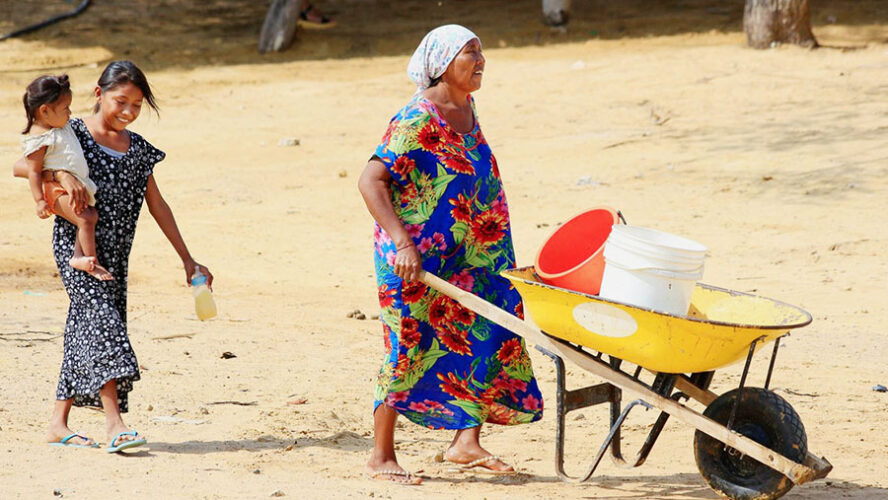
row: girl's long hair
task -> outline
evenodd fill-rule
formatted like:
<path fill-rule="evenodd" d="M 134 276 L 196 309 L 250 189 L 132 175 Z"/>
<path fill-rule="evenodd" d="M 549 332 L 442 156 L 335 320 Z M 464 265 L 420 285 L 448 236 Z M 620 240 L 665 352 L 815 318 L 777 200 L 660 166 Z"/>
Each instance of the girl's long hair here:
<path fill-rule="evenodd" d="M 109 91 L 121 85 L 130 83 L 139 88 L 148 104 L 155 112 L 160 113 L 155 98 L 145 75 L 134 63 L 128 60 L 112 61 L 103 71 L 97 83 L 103 92 Z M 97 102 L 93 110 L 94 113 L 98 112 L 101 105 Z"/>

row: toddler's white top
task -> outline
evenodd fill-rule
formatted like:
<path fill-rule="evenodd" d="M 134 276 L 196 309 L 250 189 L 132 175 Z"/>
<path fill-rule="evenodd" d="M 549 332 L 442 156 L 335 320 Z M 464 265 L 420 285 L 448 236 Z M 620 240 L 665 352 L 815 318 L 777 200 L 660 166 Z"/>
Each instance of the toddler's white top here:
<path fill-rule="evenodd" d="M 97 187 L 89 177 L 89 169 L 80 144 L 69 122 L 64 127 L 51 129 L 39 135 L 31 135 L 22 137 L 22 146 L 26 157 L 44 146 L 47 147 L 43 163 L 43 170 L 64 170 L 75 176 L 86 188 L 89 194 L 89 205 L 94 207 Z"/>

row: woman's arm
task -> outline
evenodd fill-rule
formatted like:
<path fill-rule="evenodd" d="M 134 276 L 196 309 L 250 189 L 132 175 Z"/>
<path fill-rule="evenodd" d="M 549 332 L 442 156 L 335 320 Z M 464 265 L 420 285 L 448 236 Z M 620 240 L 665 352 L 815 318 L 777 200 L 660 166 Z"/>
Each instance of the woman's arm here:
<path fill-rule="evenodd" d="M 397 216 L 392 205 L 389 187 L 391 180 L 391 176 L 382 161 L 374 156 L 367 164 L 358 181 L 358 187 L 369 211 L 374 218 L 392 239 L 396 246 L 397 252 L 393 268 L 395 273 L 404 280 L 417 280 L 422 269 L 420 255 L 412 239 Z"/>
<path fill-rule="evenodd" d="M 42 219 L 49 217 L 51 213 L 51 209 L 45 199 L 43 192 L 43 163 L 47 147 L 43 146 L 26 157 L 25 159 L 29 184 L 36 206 L 35 208 L 37 216 Z"/>
<path fill-rule="evenodd" d="M 163 198 L 155 181 L 153 175 L 149 175 L 145 199 L 150 213 L 183 262 L 186 274 L 186 280 L 190 287 L 190 280 L 195 271 L 198 270 L 207 277 L 208 288 L 212 289 L 213 276 L 206 267 L 195 262 L 189 252 L 178 228 L 171 209 Z"/>
<path fill-rule="evenodd" d="M 48 182 L 52 181 L 59 182 L 68 194 L 74 210 L 76 214 L 80 214 L 87 205 L 89 193 L 84 185 L 73 175 L 68 172 L 52 170 L 52 171 L 42 171 L 42 182 Z M 13 167 L 13 173 L 14 177 L 29 178 L 29 166 L 26 158 L 23 157 L 16 161 Z"/>

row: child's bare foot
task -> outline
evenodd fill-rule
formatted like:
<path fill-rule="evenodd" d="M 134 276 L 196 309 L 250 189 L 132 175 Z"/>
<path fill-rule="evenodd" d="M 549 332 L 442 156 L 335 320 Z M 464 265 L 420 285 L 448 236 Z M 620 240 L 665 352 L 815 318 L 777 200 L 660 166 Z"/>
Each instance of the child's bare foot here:
<path fill-rule="evenodd" d="M 96 257 L 79 256 L 75 256 L 69 260 L 69 264 L 72 268 L 84 271 L 88 273 L 92 272 L 94 270 L 97 261 Z"/>
<path fill-rule="evenodd" d="M 107 281 L 114 280 L 113 275 L 106 269 L 102 266 L 100 264 L 96 263 L 93 270 L 89 274 L 97 279 L 101 281 Z"/>
<path fill-rule="evenodd" d="M 103 281 L 114 280 L 113 275 L 106 269 L 98 263 L 96 257 L 79 256 L 81 257 L 73 257 L 68 261 L 72 268 L 78 269 L 86 272 L 98 280 Z"/>

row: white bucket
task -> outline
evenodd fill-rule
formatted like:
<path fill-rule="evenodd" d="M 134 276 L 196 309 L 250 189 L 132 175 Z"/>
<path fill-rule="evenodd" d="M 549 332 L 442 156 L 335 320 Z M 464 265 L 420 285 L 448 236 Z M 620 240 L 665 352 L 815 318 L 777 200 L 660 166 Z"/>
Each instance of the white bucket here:
<path fill-rule="evenodd" d="M 696 282 L 702 277 L 706 247 L 692 240 L 667 233 L 637 226 L 615 225 L 605 244 L 604 251 L 605 264 L 601 287 L 600 296 L 612 300 L 676 315 L 686 315 L 690 305 L 691 297 Z"/>

